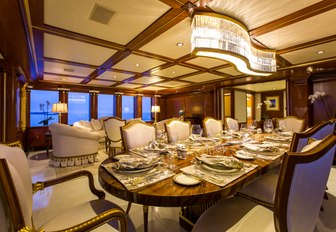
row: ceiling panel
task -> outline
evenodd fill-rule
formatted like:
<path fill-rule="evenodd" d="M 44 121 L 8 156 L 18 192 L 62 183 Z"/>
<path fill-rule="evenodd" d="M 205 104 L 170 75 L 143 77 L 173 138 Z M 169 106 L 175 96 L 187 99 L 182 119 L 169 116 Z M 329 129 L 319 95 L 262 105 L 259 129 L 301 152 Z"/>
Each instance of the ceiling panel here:
<path fill-rule="evenodd" d="M 178 81 L 167 81 L 169 82 L 165 82 L 157 84 L 157 85 L 161 86 L 174 88 L 175 87 L 179 87 L 187 85 L 191 85 L 189 83 Z"/>
<path fill-rule="evenodd" d="M 146 77 L 142 77 L 137 79 L 131 82 L 134 82 L 132 83 L 143 84 L 150 84 L 158 82 L 164 80 L 164 79 L 157 77 L 150 77 L 144 76 Z"/>
<path fill-rule="evenodd" d="M 74 61 L 74 62 L 99 66 L 103 63 L 117 51 L 115 50 L 87 43 L 81 42 L 74 40 L 48 34 L 44 34 L 44 56 L 50 58 L 54 58 L 63 60 L 68 61 Z"/>
<path fill-rule="evenodd" d="M 150 25 L 169 9 L 170 7 L 156 0 L 140 0 L 142 1 L 132 0 L 115 1 L 105 0 L 51 0 L 44 0 L 45 18 L 45 23 L 57 27 L 82 34 L 125 45 Z M 97 4 L 109 10 L 115 12 L 107 25 L 89 19 L 90 15 L 96 3 Z"/>
<path fill-rule="evenodd" d="M 191 51 L 191 45 L 190 41 L 191 35 L 191 26 L 190 28 L 191 18 L 187 18 L 181 22 L 155 39 L 139 49 L 144 51 L 154 53 L 159 55 L 176 59 L 185 55 L 189 54 Z M 177 46 L 177 43 L 183 43 L 183 46 Z"/>
<path fill-rule="evenodd" d="M 135 89 L 142 86 L 142 85 L 135 84 L 126 83 L 116 86 L 119 88 L 124 88 Z"/>
<path fill-rule="evenodd" d="M 232 17 L 242 22 L 249 30 L 254 29 L 265 24 L 273 21 L 280 18 L 299 10 L 319 2 L 319 0 L 289 0 L 271 1 L 249 0 L 250 1 L 242 0 L 227 1 L 219 0 L 214 0 L 209 3 L 209 7 L 215 11 Z"/>
<path fill-rule="evenodd" d="M 181 80 L 195 82 L 201 83 L 202 82 L 212 81 L 222 79 L 224 79 L 224 77 L 209 73 L 203 73 L 201 74 L 200 74 L 184 78 L 179 79 Z"/>
<path fill-rule="evenodd" d="M 137 55 L 131 54 L 120 62 L 113 66 L 111 67 L 115 69 L 116 69 L 132 71 L 134 72 L 141 73 L 156 67 L 165 63 L 165 62 L 158 60 L 141 56 Z"/>
<path fill-rule="evenodd" d="M 280 50 L 289 47 L 311 41 L 330 36 L 335 35 L 336 29 L 335 17 L 336 15 L 336 9 L 334 9 L 322 14 L 306 19 L 274 31 L 260 36 L 256 37 L 256 39 L 264 44 L 269 48 Z"/>
<path fill-rule="evenodd" d="M 116 72 L 110 71 L 105 71 L 105 72 L 98 76 L 97 79 L 111 80 L 114 81 L 122 81 L 131 77 L 135 75 L 129 74 Z"/>
<path fill-rule="evenodd" d="M 233 67 L 225 67 L 227 68 L 218 69 L 217 71 L 227 74 L 234 76 L 242 75 L 242 73 L 238 71 Z"/>
<path fill-rule="evenodd" d="M 150 86 L 146 87 L 137 89 L 139 90 L 154 91 L 159 91 L 167 89 L 167 88 L 155 86 Z"/>
<path fill-rule="evenodd" d="M 44 74 L 44 78 L 43 79 L 48 81 L 52 81 L 59 82 L 69 83 L 73 84 L 74 83 L 78 84 L 84 80 L 81 78 L 69 77 L 56 75 L 48 74 Z"/>
<path fill-rule="evenodd" d="M 316 60 L 325 59 L 327 58 L 336 56 L 336 41 L 328 43 L 327 43 L 316 46 L 310 47 L 303 49 L 283 54 L 284 55 L 280 55 L 290 62 L 294 64 L 296 64 L 304 62 L 308 62 Z M 321 54 L 318 54 L 319 50 L 325 52 Z"/>
<path fill-rule="evenodd" d="M 81 67 L 82 66 L 69 65 L 61 63 L 51 62 L 45 61 L 44 64 L 44 72 L 59 74 L 68 75 L 80 76 L 85 77 L 94 71 L 96 69 L 91 68 Z"/>
<path fill-rule="evenodd" d="M 198 70 L 186 67 L 179 65 L 176 65 L 169 67 L 165 69 L 159 70 L 152 73 L 153 74 L 164 77 L 173 78 L 183 75 L 195 72 L 199 71 Z"/>
<path fill-rule="evenodd" d="M 223 60 L 213 58 L 201 57 L 198 57 L 191 59 L 185 62 L 188 63 L 193 64 L 202 67 L 207 68 L 211 68 L 222 65 L 228 64 L 229 63 Z"/>
<path fill-rule="evenodd" d="M 93 80 L 89 82 L 88 81 L 88 85 L 92 85 L 105 86 L 110 86 L 116 83 L 116 82 L 109 81 L 103 80 Z"/>

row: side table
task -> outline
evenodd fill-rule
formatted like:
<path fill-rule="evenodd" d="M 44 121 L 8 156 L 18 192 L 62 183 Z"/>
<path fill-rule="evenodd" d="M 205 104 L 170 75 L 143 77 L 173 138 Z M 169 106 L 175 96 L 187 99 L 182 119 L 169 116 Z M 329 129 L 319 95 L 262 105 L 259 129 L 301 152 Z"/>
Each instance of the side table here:
<path fill-rule="evenodd" d="M 47 156 L 49 156 L 49 148 L 52 144 L 52 135 L 50 131 L 47 131 L 45 134 L 45 144 L 46 148 Z"/>

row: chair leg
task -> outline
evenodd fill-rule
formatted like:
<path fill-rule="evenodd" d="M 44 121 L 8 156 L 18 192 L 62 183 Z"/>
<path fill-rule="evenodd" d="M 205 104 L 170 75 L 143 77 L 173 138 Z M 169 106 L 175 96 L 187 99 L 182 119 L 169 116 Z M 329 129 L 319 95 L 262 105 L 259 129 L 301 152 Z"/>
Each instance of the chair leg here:
<path fill-rule="evenodd" d="M 132 205 L 132 202 L 128 202 L 128 207 L 127 205 L 126 213 L 129 214 L 130 209 Z"/>
<path fill-rule="evenodd" d="M 144 232 L 148 232 L 148 208 L 150 208 L 146 205 L 143 205 L 143 211 L 144 227 Z"/>

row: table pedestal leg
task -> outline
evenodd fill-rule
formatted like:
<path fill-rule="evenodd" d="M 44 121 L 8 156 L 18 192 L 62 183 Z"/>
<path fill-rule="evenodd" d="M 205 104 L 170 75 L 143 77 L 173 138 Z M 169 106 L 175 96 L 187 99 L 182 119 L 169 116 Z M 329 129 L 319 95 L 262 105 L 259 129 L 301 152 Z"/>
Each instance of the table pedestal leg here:
<path fill-rule="evenodd" d="M 143 205 L 143 210 L 144 226 L 144 232 L 147 232 L 148 230 L 148 209 L 149 207 L 147 205 Z"/>

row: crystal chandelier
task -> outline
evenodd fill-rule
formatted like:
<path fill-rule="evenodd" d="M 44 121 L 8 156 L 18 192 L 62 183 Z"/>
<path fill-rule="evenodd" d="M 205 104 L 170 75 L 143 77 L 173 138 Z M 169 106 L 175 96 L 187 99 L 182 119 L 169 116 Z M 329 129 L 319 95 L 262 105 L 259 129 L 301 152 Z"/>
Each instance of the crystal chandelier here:
<path fill-rule="evenodd" d="M 215 13 L 205 12 L 195 12 L 192 21 L 192 33 L 191 37 L 192 53 L 198 56 L 203 56 L 221 59 L 228 61 L 234 65 L 241 72 L 250 75 L 267 76 L 277 71 L 276 70 L 275 50 L 258 49 L 253 46 L 250 39 L 247 28 L 241 23 L 229 17 Z"/>

